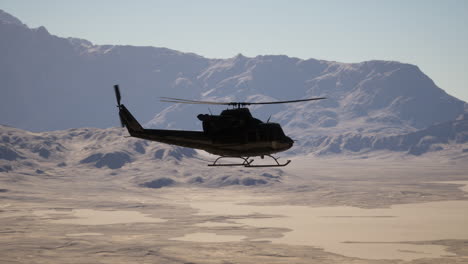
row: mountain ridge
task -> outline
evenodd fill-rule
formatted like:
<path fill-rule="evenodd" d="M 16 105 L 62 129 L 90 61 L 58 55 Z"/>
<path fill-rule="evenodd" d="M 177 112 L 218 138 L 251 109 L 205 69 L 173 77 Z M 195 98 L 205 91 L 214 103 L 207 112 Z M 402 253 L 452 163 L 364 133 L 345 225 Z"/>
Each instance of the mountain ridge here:
<path fill-rule="evenodd" d="M 126 173 L 135 177 L 135 183 L 144 187 L 159 188 L 166 186 L 195 184 L 199 186 L 216 187 L 235 185 L 267 185 L 281 183 L 283 175 L 282 170 L 269 168 L 248 170 L 235 168 L 218 168 L 215 174 L 207 172 L 214 169 L 205 166 L 215 158 L 191 149 L 173 146 L 124 136 L 128 133 L 122 128 L 83 128 L 44 132 L 32 132 L 6 126 L 0 125 L 0 172 L 7 173 L 13 171 L 17 174 L 32 175 L 61 175 L 64 171 L 77 173 L 92 173 L 96 170 L 110 175 Z M 307 154 L 314 153 L 308 158 L 331 157 L 342 155 L 356 159 L 393 155 L 393 157 L 415 157 L 435 154 L 450 160 L 468 160 L 468 114 L 464 114 L 456 120 L 435 125 L 425 129 L 403 135 L 389 136 L 364 136 L 360 134 L 353 134 L 325 137 L 315 141 L 316 145 L 307 145 L 311 150 Z"/>
<path fill-rule="evenodd" d="M 439 87 L 415 65 L 389 61 L 375 60 L 356 63 L 343 63 L 312 59 L 305 60 L 284 55 L 264 55 L 251 58 L 240 54 L 230 59 L 208 59 L 193 53 L 185 53 L 165 48 L 122 45 L 95 45 L 87 40 L 75 38 L 63 38 L 52 35 L 43 27 L 31 29 L 9 14 L 2 12 L 0 18 L 6 18 L 0 25 L 0 84 L 4 89 L 4 95 L 0 99 L 0 110 L 9 114 L 0 116 L 0 122 L 16 127 L 34 131 L 60 130 L 76 127 L 107 127 L 119 124 L 111 87 L 118 82 L 122 88 L 124 102 L 140 122 L 150 127 L 201 130 L 201 124 L 196 118 L 196 114 L 207 112 L 207 107 L 198 105 L 169 105 L 165 103 L 157 103 L 157 96 L 224 101 L 264 101 L 297 99 L 311 97 L 326 96 L 327 100 L 298 104 L 250 107 L 253 115 L 263 120 L 269 119 L 281 124 L 287 134 L 297 140 L 295 153 L 307 153 L 312 151 L 309 146 L 321 145 L 324 137 L 344 138 L 351 134 L 358 134 L 365 138 L 395 136 L 418 131 L 442 122 L 448 122 L 465 113 L 467 108 L 466 103 L 449 95 Z"/>

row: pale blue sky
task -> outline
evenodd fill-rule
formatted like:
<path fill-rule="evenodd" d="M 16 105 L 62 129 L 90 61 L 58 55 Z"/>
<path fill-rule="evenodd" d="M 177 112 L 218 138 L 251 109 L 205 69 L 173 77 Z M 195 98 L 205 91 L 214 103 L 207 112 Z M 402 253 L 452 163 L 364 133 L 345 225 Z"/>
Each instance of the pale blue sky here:
<path fill-rule="evenodd" d="M 64 37 L 72 36 L 87 39 L 96 44 L 121 44 L 155 46 L 196 53 L 209 58 L 228 58 L 240 53 L 250 57 L 268 54 L 281 54 L 306 59 L 310 58 L 348 62 L 358 62 L 375 59 L 399 61 L 418 65 L 441 88 L 464 101 L 468 101 L 468 0 L 442 0 L 438 1 L 424 0 L 404 0 L 302 1 L 227 1 L 215 0 L 183 1 L 179 0 L 165 1 L 82 0 L 78 1 L 54 0 L 0 0 L 0 8 L 12 14 L 31 27 L 45 26 L 52 34 Z"/>

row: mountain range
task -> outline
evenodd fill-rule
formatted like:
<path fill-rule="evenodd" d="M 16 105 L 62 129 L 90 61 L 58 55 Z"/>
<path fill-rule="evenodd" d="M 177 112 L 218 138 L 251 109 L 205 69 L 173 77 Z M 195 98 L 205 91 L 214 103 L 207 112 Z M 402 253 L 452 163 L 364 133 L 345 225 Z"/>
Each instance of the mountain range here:
<path fill-rule="evenodd" d="M 358 63 L 344 63 L 311 59 L 307 60 L 280 55 L 268 55 L 249 58 L 241 54 L 229 59 L 210 59 L 191 53 L 185 53 L 165 48 L 110 45 L 95 45 L 88 40 L 58 37 L 51 34 L 44 27 L 30 28 L 12 15 L 0 10 L 0 86 L 2 90 L 0 105 L 0 123 L 36 132 L 85 127 L 107 128 L 119 124 L 111 85 L 120 84 L 123 92 L 123 101 L 137 118 L 148 127 L 201 130 L 201 124 L 196 118 L 197 113 L 220 112 L 222 108 L 196 105 L 182 105 L 159 102 L 159 96 L 216 101 L 263 101 L 297 99 L 324 96 L 327 100 L 297 104 L 251 107 L 252 113 L 258 118 L 280 123 L 287 134 L 297 141 L 290 154 L 314 154 L 361 153 L 377 150 L 401 151 L 415 155 L 442 150 L 446 144 L 458 144 L 462 151 L 467 140 L 467 104 L 442 90 L 416 66 L 399 62 L 374 60 Z M 105 164 L 106 153 L 89 159 L 100 164 Z M 11 150 L 2 149 L 3 157 L 12 157 Z"/>
<path fill-rule="evenodd" d="M 118 175 L 127 175 L 126 180 L 143 187 L 158 188 L 173 186 L 191 185 L 209 187 L 270 185 L 282 181 L 283 171 L 276 169 L 246 170 L 235 168 L 216 168 L 216 173 L 210 173 L 210 168 L 205 165 L 210 163 L 209 158 L 199 154 L 192 149 L 178 147 L 127 137 L 124 130 L 120 128 L 99 129 L 95 128 L 83 128 L 35 133 L 15 128 L 0 125 L 0 172 L 6 176 L 11 175 L 10 179 L 21 182 L 21 175 L 26 177 L 30 176 L 42 178 L 53 177 L 58 179 L 62 175 L 96 175 L 96 177 L 112 177 Z"/>

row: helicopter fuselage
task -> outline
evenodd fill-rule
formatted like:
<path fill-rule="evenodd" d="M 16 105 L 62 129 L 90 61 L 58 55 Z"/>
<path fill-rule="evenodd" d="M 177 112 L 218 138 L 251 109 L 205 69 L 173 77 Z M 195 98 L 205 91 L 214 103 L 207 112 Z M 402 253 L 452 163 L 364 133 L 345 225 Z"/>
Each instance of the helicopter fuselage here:
<path fill-rule="evenodd" d="M 121 125 L 127 127 L 129 134 L 134 137 L 185 147 L 203 150 L 209 153 L 221 156 L 207 166 L 233 166 L 256 167 L 283 167 L 288 165 L 291 160 L 281 163 L 272 154 L 287 150 L 293 146 L 294 141 L 285 135 L 280 125 L 276 123 L 263 122 L 253 117 L 246 105 L 267 105 L 306 102 L 327 99 L 323 97 L 281 101 L 263 102 L 225 102 L 203 101 L 165 97 L 161 97 L 163 102 L 186 104 L 197 104 L 226 105 L 234 108 L 222 111 L 220 115 L 202 114 L 197 116 L 202 123 L 203 131 L 168 130 L 162 129 L 144 129 L 121 102 L 121 96 L 118 84 L 114 86 Z M 276 164 L 252 164 L 254 160 L 249 158 L 259 155 L 262 159 L 267 156 L 273 159 Z M 244 161 L 240 163 L 217 163 L 221 158 L 239 158 Z"/>
<path fill-rule="evenodd" d="M 244 157 L 270 155 L 275 153 L 284 151 L 292 147 L 294 141 L 285 135 L 280 125 L 276 123 L 265 123 L 253 117 L 247 108 L 240 108 L 224 110 L 220 115 L 199 115 L 198 117 L 203 123 L 203 131 L 166 130 L 164 129 L 144 129 L 141 126 L 122 103 L 119 107 L 119 114 L 123 123 L 127 128 L 131 136 L 144 139 L 185 147 L 204 150 L 209 153 L 221 156 Z"/>

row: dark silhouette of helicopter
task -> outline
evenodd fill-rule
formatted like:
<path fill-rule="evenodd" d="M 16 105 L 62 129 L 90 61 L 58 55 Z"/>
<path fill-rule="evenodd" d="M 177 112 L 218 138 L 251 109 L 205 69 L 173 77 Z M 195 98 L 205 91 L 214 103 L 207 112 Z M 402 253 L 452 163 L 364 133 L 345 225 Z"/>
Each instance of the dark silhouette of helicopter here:
<path fill-rule="evenodd" d="M 297 100 L 268 102 L 220 102 L 200 101 L 163 97 L 161 101 L 165 102 L 191 104 L 202 104 L 223 105 L 232 106 L 232 108 L 222 111 L 220 115 L 204 114 L 198 114 L 198 119 L 202 121 L 203 127 L 203 131 L 191 131 L 156 129 L 144 129 L 123 104 L 121 104 L 121 95 L 118 85 L 114 85 L 121 124 L 127 128 L 130 136 L 185 147 L 204 150 L 209 153 L 220 156 L 212 163 L 207 166 L 233 166 L 256 167 L 279 167 L 288 165 L 291 161 L 289 160 L 282 164 L 278 162 L 278 158 L 273 157 L 272 154 L 287 150 L 293 146 L 294 141 L 285 135 L 280 125 L 276 123 L 263 122 L 258 119 L 253 117 L 250 112 L 245 106 L 252 105 L 277 104 L 301 102 L 325 99 L 324 97 Z M 255 160 L 249 158 L 259 156 L 263 159 L 266 156 L 270 157 L 277 163 L 268 165 L 255 165 L 251 163 Z M 216 163 L 223 158 L 239 158 L 243 160 L 241 163 Z"/>

